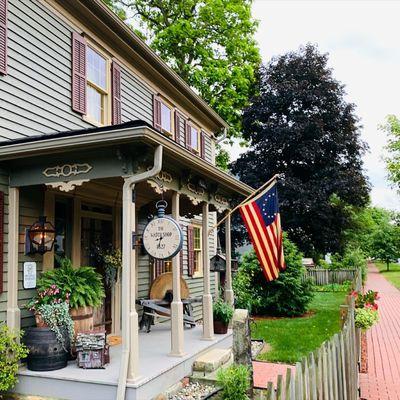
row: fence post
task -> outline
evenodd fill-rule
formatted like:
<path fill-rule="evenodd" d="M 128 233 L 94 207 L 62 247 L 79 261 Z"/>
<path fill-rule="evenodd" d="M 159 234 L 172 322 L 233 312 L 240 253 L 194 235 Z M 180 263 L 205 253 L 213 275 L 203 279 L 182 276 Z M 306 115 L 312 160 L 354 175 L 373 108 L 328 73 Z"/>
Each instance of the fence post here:
<path fill-rule="evenodd" d="M 302 368 L 302 364 L 299 362 L 297 362 L 296 365 L 295 377 L 296 397 L 297 395 L 296 400 L 303 400 L 304 396 L 303 380 L 302 377 L 303 373 Z"/>
<path fill-rule="evenodd" d="M 316 368 L 317 368 L 315 360 L 315 359 L 313 351 L 309 356 L 310 376 L 310 400 L 316 400 L 318 399 L 317 394 L 317 373 Z"/>
<path fill-rule="evenodd" d="M 278 375 L 277 380 L 276 398 L 276 400 L 283 400 L 283 377 L 282 375 Z"/>

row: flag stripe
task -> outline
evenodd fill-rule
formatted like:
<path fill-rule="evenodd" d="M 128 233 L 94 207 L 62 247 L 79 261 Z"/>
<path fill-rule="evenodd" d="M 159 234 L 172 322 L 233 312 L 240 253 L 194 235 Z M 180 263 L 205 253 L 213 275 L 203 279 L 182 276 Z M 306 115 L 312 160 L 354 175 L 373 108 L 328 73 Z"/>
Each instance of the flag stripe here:
<path fill-rule="evenodd" d="M 245 206 L 241 208 L 240 209 L 240 210 L 248 232 L 254 248 L 262 267 L 262 269 L 267 280 L 267 281 L 271 281 L 272 277 L 270 273 L 268 268 L 264 267 L 267 263 L 267 261 L 262 252 L 261 246 L 259 245 L 258 238 L 253 234 L 253 230 L 252 228 L 250 219 L 246 208 Z"/>

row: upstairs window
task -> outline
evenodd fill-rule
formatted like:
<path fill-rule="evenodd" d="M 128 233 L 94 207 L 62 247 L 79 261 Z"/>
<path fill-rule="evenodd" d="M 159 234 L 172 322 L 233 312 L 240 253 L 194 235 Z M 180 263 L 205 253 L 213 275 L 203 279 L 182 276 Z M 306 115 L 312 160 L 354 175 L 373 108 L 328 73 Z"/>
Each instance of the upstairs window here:
<path fill-rule="evenodd" d="M 155 128 L 161 131 L 169 136 L 173 136 L 173 132 L 172 125 L 173 127 L 172 118 L 173 114 L 172 109 L 165 101 L 154 95 L 153 105 L 154 109 L 153 110 L 153 124 Z"/>
<path fill-rule="evenodd" d="M 189 149 L 196 153 L 199 153 L 200 143 L 199 134 L 200 132 L 198 128 L 188 123 L 187 128 L 187 142 Z"/>
<path fill-rule="evenodd" d="M 161 126 L 162 130 L 167 132 L 168 133 L 172 134 L 172 125 L 171 121 L 172 117 L 172 110 L 165 103 L 161 102 Z"/>
<path fill-rule="evenodd" d="M 97 124 L 102 125 L 108 124 L 109 115 L 108 108 L 109 80 L 108 72 L 109 74 L 108 60 L 93 49 L 87 45 L 87 118 Z"/>

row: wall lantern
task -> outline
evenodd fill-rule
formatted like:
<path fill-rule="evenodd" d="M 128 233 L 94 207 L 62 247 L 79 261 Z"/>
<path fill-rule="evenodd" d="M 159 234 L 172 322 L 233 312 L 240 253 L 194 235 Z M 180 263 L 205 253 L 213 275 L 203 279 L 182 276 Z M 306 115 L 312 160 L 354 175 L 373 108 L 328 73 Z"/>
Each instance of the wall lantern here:
<path fill-rule="evenodd" d="M 42 255 L 47 252 L 52 250 L 54 244 L 55 238 L 55 229 L 53 225 L 48 221 L 46 221 L 46 216 L 40 216 L 38 221 L 33 224 L 26 232 L 26 254 L 33 254 L 37 253 Z"/>

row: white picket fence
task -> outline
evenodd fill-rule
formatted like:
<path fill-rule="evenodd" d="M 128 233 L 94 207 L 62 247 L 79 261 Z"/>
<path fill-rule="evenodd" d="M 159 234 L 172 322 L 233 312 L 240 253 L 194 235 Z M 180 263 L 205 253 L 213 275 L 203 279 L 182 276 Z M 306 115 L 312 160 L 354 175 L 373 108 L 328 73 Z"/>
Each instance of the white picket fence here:
<path fill-rule="evenodd" d="M 359 387 L 358 376 L 360 357 L 360 331 L 354 327 L 354 298 L 350 298 L 347 307 L 347 314 L 341 332 L 335 335 L 329 340 L 323 343 L 321 347 L 315 351 L 310 353 L 296 364 L 295 372 L 288 368 L 286 376 L 278 375 L 276 388 L 272 382 L 268 382 L 266 391 L 259 393 L 258 399 L 264 400 L 359 400 Z M 353 290 L 362 290 L 361 275 L 357 270 L 352 284 Z"/>
<path fill-rule="evenodd" d="M 314 284 L 319 286 L 336 283 L 337 284 L 341 284 L 346 281 L 352 281 L 355 279 L 356 271 L 355 269 L 342 269 L 332 270 L 321 268 L 307 268 L 304 277 L 312 280 Z"/>

